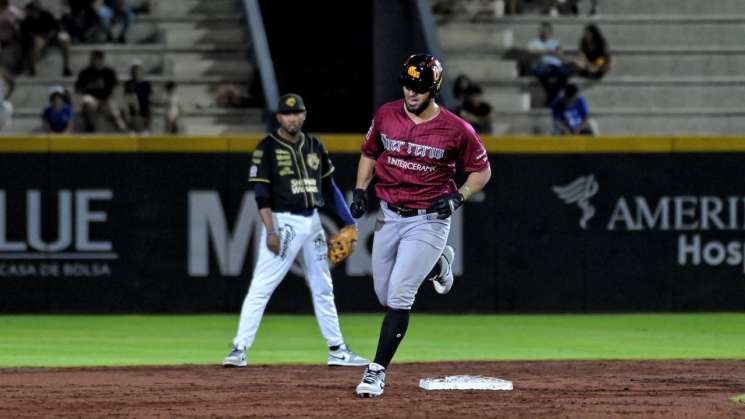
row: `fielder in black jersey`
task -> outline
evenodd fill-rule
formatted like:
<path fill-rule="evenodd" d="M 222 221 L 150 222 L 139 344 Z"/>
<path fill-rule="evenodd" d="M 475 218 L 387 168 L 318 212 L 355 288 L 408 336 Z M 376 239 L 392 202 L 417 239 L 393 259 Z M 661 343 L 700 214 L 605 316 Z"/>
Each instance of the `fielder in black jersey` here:
<path fill-rule="evenodd" d="M 265 137 L 253 152 L 248 181 L 253 185 L 258 208 L 264 227 L 257 259 L 248 293 L 243 304 L 237 333 L 233 341 L 233 349 L 223 362 L 225 367 L 243 367 L 247 365 L 246 352 L 252 345 L 267 303 L 273 292 L 286 275 L 299 252 L 303 252 L 307 282 L 311 290 L 315 315 L 329 350 L 327 364 L 341 366 L 365 366 L 370 361 L 357 355 L 345 345 L 340 329 L 328 261 L 326 237 L 316 208 L 326 206 L 330 208 L 348 225 L 355 225 L 342 195 L 332 178 L 334 168 L 324 146 L 318 138 L 302 132 L 306 111 L 302 98 L 294 94 L 286 94 L 280 99 L 278 115 L 279 129 Z"/>
<path fill-rule="evenodd" d="M 278 131 L 270 134 L 258 144 L 252 156 L 252 165 L 249 171 L 249 182 L 256 183 L 260 194 L 269 201 L 259 203 L 277 212 L 295 212 L 309 210 L 324 206 L 323 190 L 333 191 L 332 176 L 334 169 L 325 147 L 317 137 L 300 132 L 297 141 L 293 143 L 282 137 Z M 271 193 L 269 197 L 264 196 L 260 183 L 267 186 Z"/>

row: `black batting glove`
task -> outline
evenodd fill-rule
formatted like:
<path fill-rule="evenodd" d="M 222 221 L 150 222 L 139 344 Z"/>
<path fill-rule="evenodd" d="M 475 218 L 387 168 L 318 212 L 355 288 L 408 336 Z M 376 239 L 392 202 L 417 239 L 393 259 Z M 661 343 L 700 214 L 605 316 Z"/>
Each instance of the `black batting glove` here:
<path fill-rule="evenodd" d="M 437 219 L 445 219 L 451 216 L 464 202 L 464 198 L 462 194 L 458 192 L 447 194 L 440 197 L 433 201 L 430 208 L 438 213 Z"/>
<path fill-rule="evenodd" d="M 367 210 L 367 204 L 366 193 L 364 189 L 356 188 L 353 192 L 353 197 L 352 202 L 350 206 L 350 212 L 353 218 L 357 219 L 363 216 Z"/>

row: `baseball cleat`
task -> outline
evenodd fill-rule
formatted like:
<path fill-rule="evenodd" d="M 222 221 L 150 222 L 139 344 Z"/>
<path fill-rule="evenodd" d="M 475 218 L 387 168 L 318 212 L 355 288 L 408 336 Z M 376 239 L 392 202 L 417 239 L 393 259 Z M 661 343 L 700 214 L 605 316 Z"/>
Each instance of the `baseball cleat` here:
<path fill-rule="evenodd" d="M 454 277 L 452 271 L 452 265 L 455 253 L 453 247 L 449 245 L 446 245 L 438 261 L 440 265 L 440 274 L 434 278 L 432 280 L 435 291 L 440 294 L 446 294 L 450 292 L 454 282 Z"/>
<path fill-rule="evenodd" d="M 356 388 L 356 395 L 361 398 L 370 397 L 377 397 L 382 395 L 385 385 L 385 369 L 383 366 L 376 363 L 371 363 L 367 367 L 360 383 Z"/>
<path fill-rule="evenodd" d="M 346 344 L 342 344 L 338 350 L 329 352 L 328 356 L 327 365 L 332 366 L 364 366 L 370 364 L 369 360 L 358 355 L 349 349 Z"/>
<path fill-rule="evenodd" d="M 241 348 L 234 346 L 232 350 L 224 360 L 222 364 L 225 368 L 242 367 L 248 366 L 247 365 L 245 348 Z"/>

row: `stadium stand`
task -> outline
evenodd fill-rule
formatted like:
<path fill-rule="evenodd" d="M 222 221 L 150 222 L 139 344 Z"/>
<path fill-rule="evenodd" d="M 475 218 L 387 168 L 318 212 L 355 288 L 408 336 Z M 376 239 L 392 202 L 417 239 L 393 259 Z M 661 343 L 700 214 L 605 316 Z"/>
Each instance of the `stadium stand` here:
<path fill-rule="evenodd" d="M 104 43 L 74 44 L 71 53 L 71 67 L 75 75 L 88 64 L 88 57 L 92 50 L 100 49 L 106 52 L 106 63 L 118 71 L 120 83 L 115 92 L 118 104 L 123 105 L 122 86 L 129 77 L 129 68 L 135 59 L 142 62 L 146 79 L 153 84 L 153 98 L 156 102 L 163 99 L 165 83 L 175 81 L 183 109 L 182 124 L 184 133 L 200 135 L 234 132 L 255 132 L 264 130 L 261 106 L 237 109 L 216 106 L 215 94 L 223 86 L 235 86 L 247 92 L 254 76 L 254 67 L 247 57 L 247 44 L 242 2 L 238 0 L 187 0 L 171 1 L 131 0 L 129 5 L 149 12 L 139 14 L 129 30 L 126 44 Z M 57 49 L 47 49 L 37 69 L 37 76 L 32 78 L 24 74 L 18 75 L 11 101 L 15 108 L 14 122 L 3 134 L 40 132 L 42 128 L 40 114 L 48 101 L 50 88 L 60 85 L 72 91 L 76 77 L 61 78 L 62 58 Z M 155 106 L 151 132 L 158 134 L 164 131 L 164 106 Z M 58 16 L 62 11 L 61 0 L 43 0 L 42 4 Z M 113 124 L 102 119 L 98 124 L 103 132 L 118 132 Z M 23 8 L 26 0 L 14 0 L 13 4 Z M 75 110 L 79 109 L 79 96 L 73 95 Z"/>
<path fill-rule="evenodd" d="M 599 25 L 608 41 L 613 59 L 613 69 L 600 81 L 577 80 L 598 121 L 601 134 L 708 134 L 723 135 L 741 133 L 745 130 L 745 87 L 740 69 L 745 68 L 745 49 L 741 44 L 745 29 L 745 2 L 734 0 L 716 1 L 716 14 L 712 14 L 713 4 L 697 0 L 639 0 L 607 1 L 599 0 L 599 14 L 589 17 L 583 15 L 552 17 L 536 13 L 501 17 L 458 15 L 438 16 L 438 30 L 450 76 L 465 74 L 481 85 L 495 112 L 495 133 L 540 134 L 551 132 L 550 113 L 541 107 L 540 87 L 533 77 L 519 76 L 516 59 L 508 58 L 511 48 L 524 48 L 535 35 L 540 22 L 547 20 L 553 24 L 555 34 L 570 57 L 576 54 L 582 30 L 589 22 Z"/>

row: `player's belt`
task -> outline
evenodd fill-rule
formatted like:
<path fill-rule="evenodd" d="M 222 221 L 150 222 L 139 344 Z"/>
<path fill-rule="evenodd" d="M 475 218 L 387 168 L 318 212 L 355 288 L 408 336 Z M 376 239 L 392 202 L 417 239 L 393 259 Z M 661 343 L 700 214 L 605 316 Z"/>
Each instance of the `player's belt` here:
<path fill-rule="evenodd" d="M 307 209 L 291 210 L 290 213 L 294 215 L 299 215 L 309 217 L 307 216 L 312 216 L 315 210 L 315 208 L 305 208 Z"/>
<path fill-rule="evenodd" d="M 432 209 L 422 209 L 410 208 L 398 207 L 393 205 L 386 202 L 387 208 L 402 217 L 409 217 L 427 214 L 437 212 Z"/>

